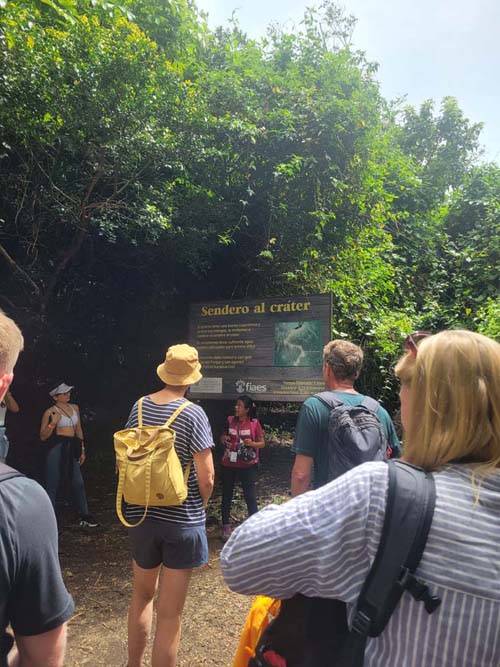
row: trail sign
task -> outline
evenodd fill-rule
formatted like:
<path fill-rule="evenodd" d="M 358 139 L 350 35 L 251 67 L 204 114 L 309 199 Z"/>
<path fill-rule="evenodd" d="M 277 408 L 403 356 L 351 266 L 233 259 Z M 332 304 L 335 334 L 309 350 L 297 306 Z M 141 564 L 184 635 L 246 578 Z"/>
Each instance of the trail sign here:
<path fill-rule="evenodd" d="M 218 399 L 234 398 L 244 393 L 250 394 L 254 399 L 270 401 L 302 401 L 312 394 L 324 389 L 322 374 L 322 349 L 331 338 L 331 320 L 332 308 L 331 295 L 277 297 L 264 299 L 193 303 L 190 307 L 189 341 L 198 349 L 204 378 L 190 389 L 194 397 Z"/>

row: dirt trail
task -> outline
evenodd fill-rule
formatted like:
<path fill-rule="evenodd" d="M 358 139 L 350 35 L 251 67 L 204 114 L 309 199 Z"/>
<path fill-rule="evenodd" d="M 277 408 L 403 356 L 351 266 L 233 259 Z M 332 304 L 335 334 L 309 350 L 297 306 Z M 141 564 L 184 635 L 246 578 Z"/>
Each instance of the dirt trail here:
<path fill-rule="evenodd" d="M 103 507 L 98 513 L 102 526 L 97 533 L 87 533 L 68 527 L 62 531 L 60 551 L 62 567 L 66 583 L 75 600 L 76 612 L 70 623 L 68 651 L 66 663 L 67 667 L 123 667 L 126 663 L 127 612 L 131 588 L 131 567 L 126 530 L 120 525 L 114 514 L 114 479 L 108 474 L 103 474 L 90 498 L 92 507 Z M 178 667 L 195 667 L 209 665 L 215 667 L 230 667 L 241 629 L 249 607 L 250 598 L 230 592 L 220 575 L 219 556 L 222 545 L 217 522 L 219 501 L 217 490 L 209 509 L 209 528 L 210 561 L 207 566 L 195 571 L 183 618 L 183 636 L 179 656 Z M 259 506 L 283 500 L 287 496 L 292 456 L 288 447 L 277 445 L 266 447 L 263 453 L 257 487 Z M 239 494 L 235 499 L 233 515 L 238 519 L 244 517 L 243 500 Z"/>

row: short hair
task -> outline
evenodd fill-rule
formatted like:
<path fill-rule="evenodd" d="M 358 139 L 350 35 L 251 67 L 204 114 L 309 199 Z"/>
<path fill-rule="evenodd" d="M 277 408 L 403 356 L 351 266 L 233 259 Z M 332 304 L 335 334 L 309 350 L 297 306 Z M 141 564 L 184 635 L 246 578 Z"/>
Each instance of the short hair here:
<path fill-rule="evenodd" d="M 405 429 L 404 450 L 404 459 L 428 470 L 433 470 L 447 463 L 460 461 L 481 464 L 482 471 L 488 471 L 500 465 L 500 344 L 483 335 L 463 330 L 448 330 L 424 339 L 419 345 L 417 355 L 408 352 L 397 364 L 395 370 L 397 376 L 411 386 L 408 409 L 408 422 Z"/>
<path fill-rule="evenodd" d="M 0 309 L 0 373 L 8 373 L 12 372 L 18 357 L 24 346 L 24 340 L 20 330 L 14 321 L 10 318 Z"/>
<path fill-rule="evenodd" d="M 355 344 L 349 341 L 341 339 L 335 339 L 326 344 L 323 350 L 323 361 L 329 365 L 336 378 L 340 380 L 349 380 L 353 382 L 357 379 L 361 370 L 363 362 L 363 352 L 361 348 Z"/>

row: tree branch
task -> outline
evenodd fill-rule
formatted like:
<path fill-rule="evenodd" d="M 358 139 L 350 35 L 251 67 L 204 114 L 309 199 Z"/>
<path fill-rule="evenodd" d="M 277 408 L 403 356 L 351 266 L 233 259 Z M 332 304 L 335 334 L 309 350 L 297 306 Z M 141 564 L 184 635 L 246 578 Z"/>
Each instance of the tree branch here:
<path fill-rule="evenodd" d="M 69 248 L 64 252 L 51 277 L 48 283 L 43 296 L 41 309 L 43 320 L 47 306 L 61 274 L 70 260 L 77 254 L 80 249 L 86 235 L 91 215 L 88 210 L 89 200 L 102 174 L 102 164 L 93 177 L 81 202 L 79 217 L 80 225 L 79 230 Z"/>
<path fill-rule="evenodd" d="M 10 268 L 13 272 L 17 272 L 24 278 L 26 282 L 30 284 L 36 294 L 39 295 L 40 293 L 40 288 L 36 284 L 30 277 L 15 261 L 10 255 L 4 247 L 0 243 L 0 255 L 3 256 Z"/>
<path fill-rule="evenodd" d="M 17 308 L 15 305 L 9 298 L 2 294 L 0 294 L 0 300 L 4 301 L 14 312 Z"/>

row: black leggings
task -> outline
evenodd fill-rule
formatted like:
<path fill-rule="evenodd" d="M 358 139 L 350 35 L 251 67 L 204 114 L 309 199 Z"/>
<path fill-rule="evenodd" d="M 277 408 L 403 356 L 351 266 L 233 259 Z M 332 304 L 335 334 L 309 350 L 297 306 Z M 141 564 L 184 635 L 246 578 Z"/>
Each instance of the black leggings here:
<path fill-rule="evenodd" d="M 255 486 L 256 474 L 256 464 L 246 468 L 233 468 L 225 466 L 221 466 L 222 472 L 222 501 L 221 505 L 222 523 L 224 525 L 229 524 L 230 516 L 230 511 L 233 495 L 235 483 L 239 478 L 243 491 L 244 497 L 247 507 L 249 516 L 258 511 Z"/>

